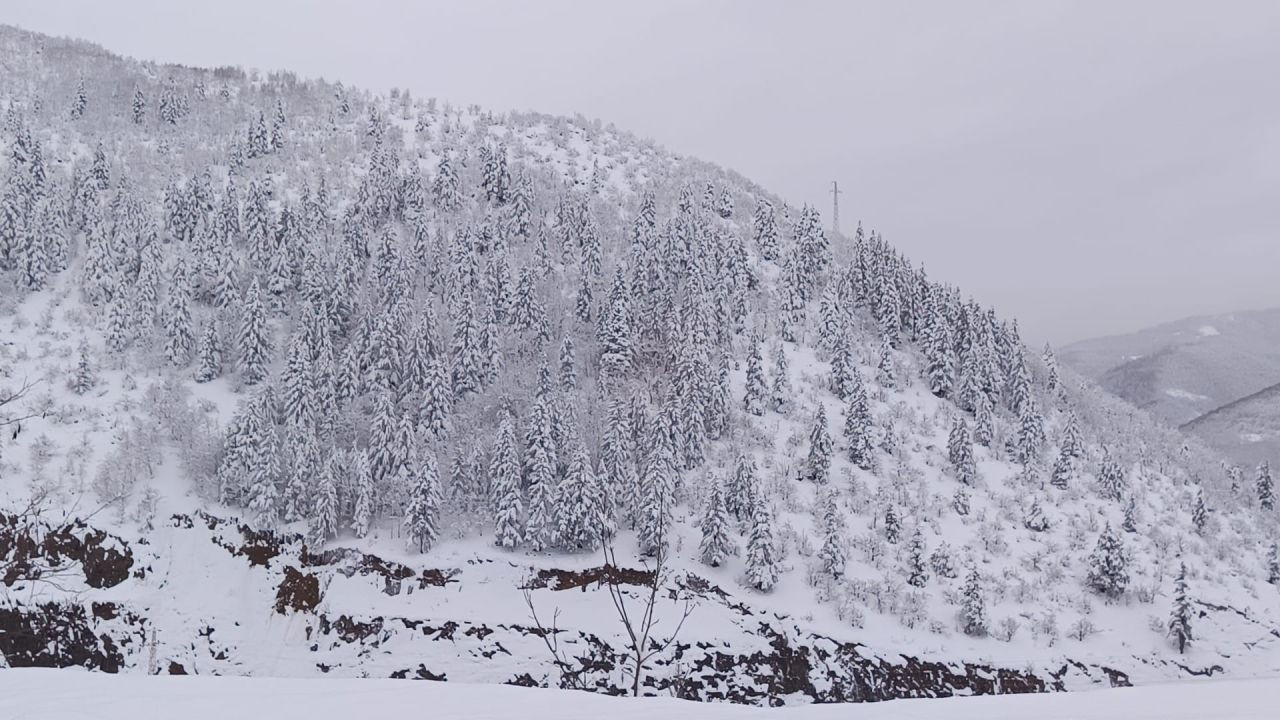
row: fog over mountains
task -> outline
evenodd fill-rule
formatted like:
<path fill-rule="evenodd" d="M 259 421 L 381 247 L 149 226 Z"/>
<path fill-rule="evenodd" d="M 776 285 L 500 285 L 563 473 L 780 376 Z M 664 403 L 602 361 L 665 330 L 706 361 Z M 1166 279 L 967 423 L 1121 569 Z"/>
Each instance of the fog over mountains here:
<path fill-rule="evenodd" d="M 1059 355 L 1063 362 L 1096 381 L 1102 387 L 1167 422 L 1200 437 L 1241 464 L 1255 466 L 1264 461 L 1280 463 L 1280 331 L 1280 308 L 1189 318 L 1127 334 L 1077 342 L 1062 349 Z"/>

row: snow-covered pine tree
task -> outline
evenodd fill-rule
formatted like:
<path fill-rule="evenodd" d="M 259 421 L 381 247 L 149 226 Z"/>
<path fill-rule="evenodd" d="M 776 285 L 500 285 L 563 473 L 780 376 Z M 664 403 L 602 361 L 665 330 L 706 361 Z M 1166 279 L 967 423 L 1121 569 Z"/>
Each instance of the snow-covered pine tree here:
<path fill-rule="evenodd" d="M 832 458 L 832 442 L 828 429 L 824 403 L 819 403 L 810 434 L 810 445 L 809 452 L 804 464 L 804 474 L 802 479 L 819 484 L 824 484 L 828 481 Z"/>
<path fill-rule="evenodd" d="M 1120 464 L 1106 452 L 1101 463 L 1098 475 L 1098 493 L 1101 498 L 1118 502 L 1123 498 L 1126 491 L 1126 486 L 1124 470 Z"/>
<path fill-rule="evenodd" d="M 562 392 L 571 393 L 577 388 L 576 355 L 572 336 L 566 335 L 560 347 L 559 362 L 559 385 Z"/>
<path fill-rule="evenodd" d="M 670 445 L 670 431 L 660 415 L 658 422 L 653 423 L 644 464 L 639 483 L 641 495 L 640 520 L 638 539 L 641 553 L 652 557 L 664 551 L 669 541 L 668 535 L 673 511 L 676 471 Z"/>
<path fill-rule="evenodd" d="M 887 543 L 892 544 L 896 544 L 900 538 L 901 528 L 901 522 L 893 504 L 889 503 L 886 507 L 884 515 L 884 536 Z"/>
<path fill-rule="evenodd" d="M 994 439 L 994 410 L 992 402 L 984 395 L 979 394 L 977 408 L 975 412 L 974 442 L 989 448 Z"/>
<path fill-rule="evenodd" d="M 256 280 L 251 283 L 246 294 L 242 311 L 240 328 L 237 337 L 237 366 L 245 383 L 251 385 L 258 383 L 267 377 L 271 342 L 265 314 L 262 306 L 259 287 Z"/>
<path fill-rule="evenodd" d="M 1018 403 L 1019 427 L 1015 447 L 1017 460 L 1024 465 L 1029 465 L 1037 461 L 1045 441 L 1043 419 L 1033 397 L 1028 396 Z"/>
<path fill-rule="evenodd" d="M 833 490 L 827 493 L 822 506 L 823 512 L 821 520 L 822 542 L 818 554 L 824 573 L 833 578 L 842 577 L 847 561 L 847 555 L 842 530 L 842 521 L 839 509 L 837 493 Z"/>
<path fill-rule="evenodd" d="M 779 255 L 779 246 L 775 212 L 773 204 L 767 200 L 759 199 L 753 218 L 754 230 L 754 241 L 762 259 L 769 261 L 775 261 Z"/>
<path fill-rule="evenodd" d="M 1193 503 L 1191 515 L 1193 527 L 1198 534 L 1202 534 L 1206 526 L 1208 519 L 1208 510 L 1205 503 L 1203 490 L 1199 490 Z"/>
<path fill-rule="evenodd" d="M 702 562 L 712 567 L 719 567 L 732 552 L 732 545 L 729 539 L 723 487 L 718 477 L 713 475 L 710 479 L 707 503 L 702 519 L 702 537 L 699 550 Z"/>
<path fill-rule="evenodd" d="M 1065 490 L 1068 486 L 1074 474 L 1074 464 L 1067 448 L 1063 447 L 1056 459 L 1051 472 L 1050 484 L 1059 489 Z"/>
<path fill-rule="evenodd" d="M 1267 556 L 1267 582 L 1273 585 L 1280 585 L 1280 544 L 1272 543 Z"/>
<path fill-rule="evenodd" d="M 756 467 L 754 459 L 748 455 L 743 454 L 738 456 L 735 462 L 734 471 L 729 480 L 725 499 L 726 509 L 731 517 L 739 521 L 745 521 L 750 519 L 754 501 L 757 491 Z"/>
<path fill-rule="evenodd" d="M 1179 572 L 1175 581 L 1173 605 L 1168 625 L 1168 632 L 1179 652 L 1184 654 L 1193 641 L 1192 622 L 1193 610 L 1188 592 L 1186 562 L 1180 564 Z"/>
<path fill-rule="evenodd" d="M 985 601 L 982 585 L 982 580 L 975 564 L 970 570 L 962 587 L 960 616 L 961 630 L 968 635 L 977 637 L 986 636 L 988 629 Z"/>
<path fill-rule="evenodd" d="M 1257 473 L 1257 479 L 1255 484 L 1259 501 L 1260 507 L 1265 510 L 1272 510 L 1275 506 L 1275 501 L 1274 484 L 1269 465 L 1269 462 L 1265 461 L 1259 465 Z"/>
<path fill-rule="evenodd" d="M 96 383 L 96 376 L 89 358 L 89 348 L 87 343 L 82 342 L 78 350 L 76 364 L 69 382 L 70 389 L 78 395 L 82 395 L 89 391 Z"/>
<path fill-rule="evenodd" d="M 352 529 L 357 538 L 365 538 L 373 526 L 376 498 L 372 467 L 367 451 L 362 449 L 355 451 L 353 458 L 352 471 L 355 496 L 352 518 Z"/>
<path fill-rule="evenodd" d="M 145 118 L 146 108 L 146 98 L 141 88 L 135 88 L 131 107 L 132 113 L 132 119 L 135 124 L 142 124 Z"/>
<path fill-rule="evenodd" d="M 593 550 L 599 542 L 600 534 L 598 511 L 601 501 L 597 494 L 599 489 L 586 449 L 576 442 L 577 447 L 571 450 L 567 470 L 557 489 L 556 506 L 557 538 L 562 546 L 570 551 L 583 550 Z"/>
<path fill-rule="evenodd" d="M 966 485 L 972 485 L 976 479 L 976 464 L 967 424 L 963 417 L 958 415 L 953 423 L 948 442 L 948 456 L 957 480 Z"/>
<path fill-rule="evenodd" d="M 513 549 L 519 546 L 523 540 L 523 520 L 524 504 L 521 486 L 520 469 L 516 436 L 512 418 L 505 414 L 498 428 L 496 444 L 490 461 L 489 472 L 493 489 L 495 510 L 494 525 L 494 541 L 497 546 L 506 549 Z"/>
<path fill-rule="evenodd" d="M 1128 584 L 1128 561 L 1121 541 L 1108 523 L 1100 535 L 1095 549 L 1089 558 L 1089 567 L 1086 579 L 1087 587 L 1111 600 L 1119 598 L 1124 592 Z"/>
<path fill-rule="evenodd" d="M 197 382 L 202 383 L 211 381 L 221 375 L 222 369 L 222 360 L 221 345 L 215 320 L 211 318 L 206 323 L 200 339 L 198 350 L 198 366 L 194 377 Z"/>
<path fill-rule="evenodd" d="M 426 552 L 435 544 L 439 537 L 440 486 L 437 462 L 434 451 L 425 447 L 412 453 L 410 459 L 401 467 L 408 468 L 409 480 L 409 501 L 405 512 L 404 525 L 412 546 L 416 546 L 419 552 Z"/>
<path fill-rule="evenodd" d="M 850 343 L 846 335 L 842 334 L 835 342 L 831 365 L 831 380 L 830 389 L 840 400 L 846 400 L 851 392 L 854 381 L 852 375 L 857 371 L 852 354 Z"/>
<path fill-rule="evenodd" d="M 526 436 L 525 465 L 525 480 L 528 492 L 528 514 L 526 524 L 526 538 L 532 551 L 540 552 L 556 545 L 556 516 L 555 511 L 556 459 L 552 425 L 552 397 L 543 396 L 536 399 L 529 418 L 529 429 Z"/>
<path fill-rule="evenodd" d="M 787 359 L 784 346 L 780 343 L 776 348 L 774 354 L 773 382 L 770 390 L 769 403 L 772 409 L 780 412 L 786 409 L 789 405 L 793 395 L 793 391 L 790 379 L 789 365 Z"/>
<path fill-rule="evenodd" d="M 926 554 L 927 550 L 921 529 L 917 525 L 908 546 L 907 584 L 916 587 L 925 587 L 928 577 L 926 566 Z"/>
<path fill-rule="evenodd" d="M 765 379 L 759 337 L 753 336 L 750 343 L 750 350 L 747 363 L 744 402 L 744 409 L 750 414 L 759 416 L 764 414 L 768 400 L 768 391 Z"/>
<path fill-rule="evenodd" d="M 746 570 L 748 585 L 762 592 L 770 592 L 777 582 L 779 573 L 774 543 L 772 526 L 774 519 L 764 499 L 758 495 L 753 500 L 751 527 L 747 545 Z"/>
<path fill-rule="evenodd" d="M 873 452 L 871 438 L 872 419 L 868 401 L 859 373 L 855 370 L 852 375 L 853 382 L 848 395 L 843 433 L 848 445 L 847 455 L 850 461 L 864 470 L 870 470 L 873 464 Z"/>
<path fill-rule="evenodd" d="M 929 560 L 929 566 L 935 576 L 950 579 L 954 579 L 957 575 L 952 559 L 949 545 L 945 542 L 941 542 L 930 555 Z"/>
<path fill-rule="evenodd" d="M 1122 531 L 1129 533 L 1135 533 L 1137 530 L 1136 524 L 1137 520 L 1136 500 L 1130 496 L 1123 510 Z"/>

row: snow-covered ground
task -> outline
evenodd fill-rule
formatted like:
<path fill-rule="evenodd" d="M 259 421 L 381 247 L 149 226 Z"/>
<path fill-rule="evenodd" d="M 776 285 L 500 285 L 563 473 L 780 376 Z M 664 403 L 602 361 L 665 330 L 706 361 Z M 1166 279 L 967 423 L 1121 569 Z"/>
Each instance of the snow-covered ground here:
<path fill-rule="evenodd" d="M 666 698 L 616 698 L 580 692 L 452 683 L 338 679 L 317 680 L 221 677 L 115 676 L 71 670 L 40 670 L 10 670 L 0 673 L 0 716 L 9 720 L 224 720 L 228 718 L 270 718 L 274 720 L 347 720 L 364 717 L 424 717 L 474 720 L 519 717 L 523 720 L 633 719 L 698 720 L 773 718 L 780 720 L 823 720 L 854 717 L 863 720 L 988 720 L 1036 718 L 1043 720 L 1241 720 L 1275 718 L 1280 707 L 1280 679 L 1241 681 L 1203 681 L 1089 692 L 894 701 L 853 706 L 829 705 L 771 709 L 734 705 L 690 702 Z"/>

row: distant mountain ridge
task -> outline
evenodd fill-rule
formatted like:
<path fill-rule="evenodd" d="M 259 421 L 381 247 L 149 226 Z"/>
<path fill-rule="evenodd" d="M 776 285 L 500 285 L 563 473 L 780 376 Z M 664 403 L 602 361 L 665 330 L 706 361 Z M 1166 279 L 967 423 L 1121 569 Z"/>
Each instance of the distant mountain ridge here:
<path fill-rule="evenodd" d="M 1060 350 L 1058 356 L 1067 365 L 1096 381 L 1101 387 L 1174 426 L 1190 431 L 1242 464 L 1254 465 L 1264 459 L 1276 460 L 1280 450 L 1280 308 L 1186 318 L 1132 333 L 1077 342 Z"/>

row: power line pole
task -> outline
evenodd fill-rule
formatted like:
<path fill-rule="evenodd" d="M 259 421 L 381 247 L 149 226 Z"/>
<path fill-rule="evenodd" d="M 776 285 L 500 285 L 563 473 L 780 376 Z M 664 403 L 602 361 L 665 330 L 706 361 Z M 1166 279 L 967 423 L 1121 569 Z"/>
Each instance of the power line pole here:
<path fill-rule="evenodd" d="M 832 187 L 831 191 L 833 198 L 832 223 L 832 230 L 833 234 L 839 234 L 839 202 L 838 198 L 842 191 L 839 190 L 838 181 L 832 181 Z"/>

